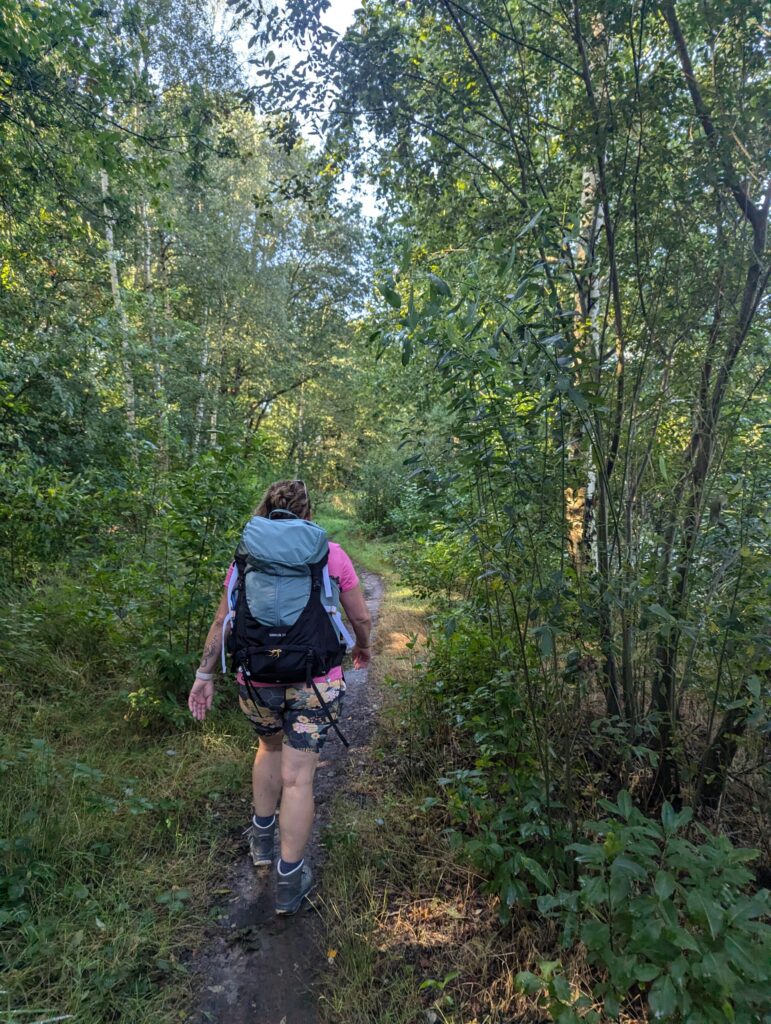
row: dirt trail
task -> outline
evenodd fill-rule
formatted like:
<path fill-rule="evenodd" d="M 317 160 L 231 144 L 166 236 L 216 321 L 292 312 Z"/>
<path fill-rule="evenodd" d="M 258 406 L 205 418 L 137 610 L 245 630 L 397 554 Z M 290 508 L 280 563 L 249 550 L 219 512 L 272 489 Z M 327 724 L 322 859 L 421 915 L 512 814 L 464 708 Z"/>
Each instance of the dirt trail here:
<path fill-rule="evenodd" d="M 235 861 L 223 883 L 233 893 L 216 928 L 209 936 L 205 950 L 196 958 L 195 967 L 199 977 L 199 993 L 194 1011 L 186 1024 L 317 1024 L 317 994 L 326 960 L 326 948 L 321 921 L 312 909 L 303 909 L 294 917 L 276 917 L 274 910 L 274 877 L 271 869 L 252 867 L 243 838 L 233 836 Z M 347 690 L 341 728 L 351 746 L 347 751 L 332 731 L 324 749 L 316 778 L 317 813 L 310 853 L 316 879 L 323 859 L 319 833 L 328 820 L 329 801 L 346 783 L 346 773 L 360 764 L 377 714 L 378 700 L 369 685 L 366 670 L 346 671 Z M 380 578 L 368 572 L 360 575 L 372 618 L 376 621 L 383 588 Z"/>

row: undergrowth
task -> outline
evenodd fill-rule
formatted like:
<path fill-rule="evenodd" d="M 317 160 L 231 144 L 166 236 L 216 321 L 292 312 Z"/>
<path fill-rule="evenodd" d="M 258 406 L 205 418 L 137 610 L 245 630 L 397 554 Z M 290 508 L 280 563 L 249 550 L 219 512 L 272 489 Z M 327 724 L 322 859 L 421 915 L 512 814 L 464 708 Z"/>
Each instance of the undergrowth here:
<path fill-rule="evenodd" d="M 493 725 L 513 713 L 512 694 L 499 701 L 494 687 L 481 687 L 464 702 L 453 700 L 431 672 L 437 654 L 419 638 L 428 626 L 426 608 L 392 583 L 381 610 L 374 672 L 386 704 L 368 766 L 353 782 L 353 798 L 339 799 L 325 838 L 329 854 L 323 889 L 329 933 L 331 974 L 323 1008 L 329 1024 L 521 1024 L 662 1020 L 692 1024 L 766 1021 L 769 975 L 768 893 L 753 888 L 755 851 L 741 849 L 692 820 L 691 812 L 665 804 L 658 815 L 641 812 L 617 779 L 615 800 L 603 795 L 602 772 L 585 786 L 573 826 L 552 803 L 534 764 L 520 744 L 504 753 L 501 739 L 515 736 L 509 726 L 497 735 Z M 473 624 L 464 628 L 464 665 L 474 664 Z M 459 636 L 443 631 L 441 657 Z"/>
<path fill-rule="evenodd" d="M 11 702 L 13 728 L 3 744 L 0 816 L 4 869 L 0 886 L 0 946 L 5 966 L 2 1007 L 9 1021 L 71 1014 L 81 1024 L 97 1024 L 118 1019 L 149 1024 L 178 1020 L 180 1002 L 188 998 L 192 983 L 186 964 L 208 918 L 208 892 L 221 870 L 222 839 L 243 809 L 234 795 L 242 789 L 250 742 L 233 714 L 221 711 L 202 729 L 140 731 L 126 719 L 118 678 L 107 675 L 76 680 L 78 666 L 66 660 L 44 696 L 32 696 L 4 684 L 4 703 Z"/>

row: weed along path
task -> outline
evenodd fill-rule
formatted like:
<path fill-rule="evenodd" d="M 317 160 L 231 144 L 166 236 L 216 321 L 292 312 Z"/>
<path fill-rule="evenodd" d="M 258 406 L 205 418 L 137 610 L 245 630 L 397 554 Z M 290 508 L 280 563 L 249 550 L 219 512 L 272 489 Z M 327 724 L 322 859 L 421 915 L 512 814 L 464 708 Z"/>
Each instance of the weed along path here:
<path fill-rule="evenodd" d="M 198 998 L 187 1024 L 316 1024 L 318 991 L 327 956 L 321 919 L 307 903 L 294 917 L 277 917 L 274 910 L 274 869 L 254 868 L 248 855 L 244 838 L 233 836 L 235 861 L 222 879 L 222 888 L 227 890 L 229 901 L 222 906 L 223 917 L 209 934 L 191 966 L 198 976 Z M 333 796 L 345 789 L 347 773 L 361 762 L 373 728 L 378 702 L 370 687 L 366 670 L 346 671 L 347 690 L 341 728 L 351 746 L 347 751 L 332 731 L 324 749 L 316 778 L 317 813 L 310 854 L 317 880 L 323 852 L 319 836 L 328 819 L 328 808 Z M 380 577 L 363 571 L 360 577 L 375 624 L 384 587 Z M 249 765 L 244 764 L 245 778 L 249 773 Z"/>

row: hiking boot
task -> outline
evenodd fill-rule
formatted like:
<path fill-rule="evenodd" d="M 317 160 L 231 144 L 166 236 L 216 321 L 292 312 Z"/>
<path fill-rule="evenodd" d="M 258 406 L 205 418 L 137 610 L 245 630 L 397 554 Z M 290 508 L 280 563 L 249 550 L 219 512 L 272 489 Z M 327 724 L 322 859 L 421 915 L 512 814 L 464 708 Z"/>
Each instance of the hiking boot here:
<path fill-rule="evenodd" d="M 276 914 L 289 915 L 296 913 L 312 887 L 313 879 L 311 868 L 306 862 L 301 867 L 287 875 L 277 872 Z"/>
<path fill-rule="evenodd" d="M 275 818 L 272 825 L 267 828 L 260 828 L 253 823 L 249 827 L 244 834 L 248 836 L 249 850 L 254 866 L 267 866 L 272 864 L 274 856 Z"/>

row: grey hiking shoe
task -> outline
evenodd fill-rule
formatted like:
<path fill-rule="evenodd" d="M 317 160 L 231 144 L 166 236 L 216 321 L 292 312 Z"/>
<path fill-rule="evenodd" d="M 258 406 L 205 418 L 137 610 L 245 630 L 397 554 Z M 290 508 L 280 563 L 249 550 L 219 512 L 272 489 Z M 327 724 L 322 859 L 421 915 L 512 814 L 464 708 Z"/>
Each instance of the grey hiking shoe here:
<path fill-rule="evenodd" d="M 252 822 L 244 833 L 248 838 L 250 855 L 255 866 L 266 866 L 272 864 L 274 857 L 275 817 L 273 823 L 270 827 L 263 829 L 258 827 Z"/>
<path fill-rule="evenodd" d="M 287 876 L 277 873 L 276 913 L 280 915 L 288 915 L 296 913 L 299 909 L 304 899 L 312 888 L 313 877 L 310 865 L 305 863 Z"/>

